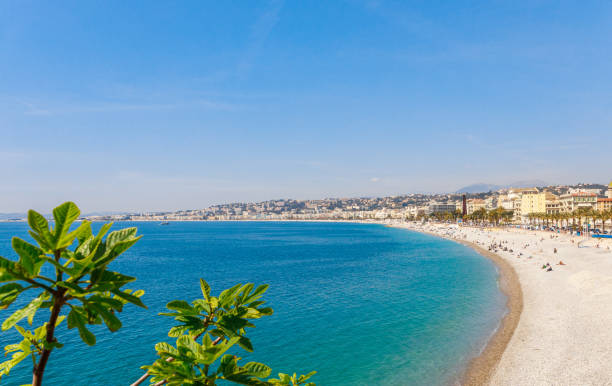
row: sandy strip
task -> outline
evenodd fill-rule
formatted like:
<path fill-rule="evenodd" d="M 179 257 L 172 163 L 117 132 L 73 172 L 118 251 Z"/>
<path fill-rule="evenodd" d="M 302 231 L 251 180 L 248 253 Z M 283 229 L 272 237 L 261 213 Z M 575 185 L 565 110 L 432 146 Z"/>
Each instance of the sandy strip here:
<path fill-rule="evenodd" d="M 460 240 L 429 231 L 430 230 L 419 229 L 418 231 L 438 237 L 442 237 L 465 245 L 475 250 L 480 254 L 494 262 L 498 268 L 499 272 L 499 286 L 501 291 L 506 295 L 507 299 L 506 306 L 508 310 L 495 334 L 491 337 L 482 353 L 471 361 L 461 380 L 461 385 L 478 386 L 483 385 L 488 383 L 510 340 L 518 324 L 523 307 L 523 295 L 518 277 L 511 265 L 500 256 L 485 249 L 474 243 L 464 240 Z M 401 226 L 397 226 L 402 228 L 415 229 L 411 227 Z"/>
<path fill-rule="evenodd" d="M 596 240 L 561 234 L 511 229 L 481 229 L 451 225 L 403 223 L 391 225 L 465 242 L 496 262 L 500 268 L 500 287 L 508 296 L 509 314 L 505 317 L 497 334 L 492 338 L 482 354 L 471 363 L 463 381 L 468 385 L 612 385 L 612 240 Z M 507 250 L 497 248 L 495 253 L 489 252 L 488 246 L 501 243 Z M 541 269 L 548 262 L 553 271 Z"/>
<path fill-rule="evenodd" d="M 490 339 L 480 356 L 473 359 L 467 369 L 462 380 L 462 385 L 483 385 L 489 382 L 506 348 L 510 341 L 519 322 L 523 307 L 523 296 L 522 291 L 518 277 L 514 269 L 509 263 L 499 256 L 470 242 L 462 241 L 462 243 L 474 249 L 479 253 L 493 261 L 499 267 L 499 286 L 501 290 L 507 297 L 507 301 L 506 306 L 508 310 L 495 334 Z"/>

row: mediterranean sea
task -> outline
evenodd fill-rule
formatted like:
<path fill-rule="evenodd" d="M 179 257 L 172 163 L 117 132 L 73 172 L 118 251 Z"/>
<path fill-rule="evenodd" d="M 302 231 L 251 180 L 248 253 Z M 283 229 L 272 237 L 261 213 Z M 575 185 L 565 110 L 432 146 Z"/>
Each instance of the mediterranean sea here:
<path fill-rule="evenodd" d="M 65 321 L 56 336 L 66 346 L 52 353 L 45 376 L 45 385 L 129 385 L 144 373 L 139 367 L 155 360 L 154 343 L 165 340 L 173 320 L 156 314 L 165 311 L 165 304 L 174 299 L 192 300 L 201 297 L 198 278 L 208 280 L 214 294 L 237 283 L 270 284 L 264 299 L 275 311 L 273 315 L 254 321 L 256 328 L 248 330 L 256 351 L 250 355 L 236 347 L 233 353 L 246 359 L 260 361 L 272 367 L 273 374 L 318 371 L 312 380 L 319 385 L 445 385 L 455 383 L 472 357 L 477 356 L 497 327 L 505 311 L 505 298 L 497 286 L 497 269 L 493 263 L 466 246 L 432 236 L 373 224 L 306 222 L 172 222 L 167 227 L 154 223 L 122 223 L 114 224 L 113 229 L 136 226 L 144 238 L 110 265 L 110 269 L 139 278 L 126 287 L 146 290 L 142 299 L 149 309 L 127 305 L 120 317 L 124 328 L 112 334 L 103 326 L 93 326 L 98 342 L 91 348 L 81 342 L 76 329 L 67 331 Z M 15 235 L 29 240 L 26 223 L 0 223 L 0 256 L 17 259 L 10 246 L 10 238 Z M 31 382 L 31 361 L 25 359 L 1 384 L 20 385 Z M 1 332 L 0 343 L 3 347 L 17 339 L 13 331 Z M 0 312 L 2 321 L 16 309 L 15 305 Z"/>

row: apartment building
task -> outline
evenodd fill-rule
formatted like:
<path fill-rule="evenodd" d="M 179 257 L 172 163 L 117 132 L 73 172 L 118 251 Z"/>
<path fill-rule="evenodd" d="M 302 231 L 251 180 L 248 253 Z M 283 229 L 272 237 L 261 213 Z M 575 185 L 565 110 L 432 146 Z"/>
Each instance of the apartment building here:
<path fill-rule="evenodd" d="M 578 192 L 574 193 L 570 193 L 562 195 L 558 198 L 561 204 L 561 211 L 567 213 L 572 212 L 581 208 L 590 209 L 595 209 L 597 205 L 597 194 L 588 192 Z"/>

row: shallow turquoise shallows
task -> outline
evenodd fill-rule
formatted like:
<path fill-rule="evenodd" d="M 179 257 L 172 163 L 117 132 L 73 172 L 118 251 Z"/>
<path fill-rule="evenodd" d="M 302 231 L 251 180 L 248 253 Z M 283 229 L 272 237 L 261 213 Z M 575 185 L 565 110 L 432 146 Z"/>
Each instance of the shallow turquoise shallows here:
<path fill-rule="evenodd" d="M 275 315 L 256 321 L 257 328 L 249 331 L 256 351 L 247 357 L 240 349 L 234 350 L 237 355 L 271 365 L 274 373 L 319 371 L 313 379 L 318 385 L 441 385 L 454 383 L 471 357 L 478 354 L 497 326 L 505 310 L 505 298 L 498 289 L 496 266 L 467 247 L 431 236 L 378 225 L 335 223 L 225 222 L 184 222 L 161 226 L 155 223 L 117 223 L 114 229 L 136 225 L 144 238 L 111 265 L 112 269 L 139 278 L 131 287 L 145 290 L 144 301 L 148 306 L 147 311 L 129 305 L 121 317 L 123 328 L 114 334 L 101 325 L 93 328 L 99 341 L 91 348 L 80 341 L 76 330 L 66 330 L 63 324 L 58 335 L 65 348 L 53 352 L 46 373 L 46 385 L 128 385 L 143 374 L 139 367 L 155 360 L 154 343 L 167 339 L 172 320 L 158 315 L 169 300 L 182 299 L 190 301 L 201 295 L 197 279 L 205 278 L 216 292 L 240 282 L 268 283 L 270 287 L 265 298 L 275 310 Z M 0 223 L 0 256 L 16 259 L 10 247 L 10 236 L 27 237 L 27 225 L 22 223 Z M 1 384 L 20 385 L 31 381 L 31 361 L 24 361 Z M 3 346 L 13 340 L 14 333 L 2 332 L 0 342 Z M 0 311 L 2 321 L 14 309 Z"/>

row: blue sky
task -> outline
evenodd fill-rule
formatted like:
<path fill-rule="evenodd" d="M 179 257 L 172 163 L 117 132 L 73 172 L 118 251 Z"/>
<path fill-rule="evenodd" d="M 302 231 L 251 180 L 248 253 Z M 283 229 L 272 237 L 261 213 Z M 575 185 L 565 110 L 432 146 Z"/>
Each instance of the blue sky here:
<path fill-rule="evenodd" d="M 63 200 L 74 200 L 86 211 L 115 210 L 168 210 L 205 207 L 215 203 L 286 198 L 319 198 L 450 191 L 475 182 L 504 184 L 519 180 L 538 179 L 551 183 L 610 182 L 612 172 L 612 3 L 603 1 L 270 1 L 183 1 L 179 2 L 123 1 L 4 1 L 0 6 L 0 212 L 22 211 L 28 208 L 47 210 Z"/>

